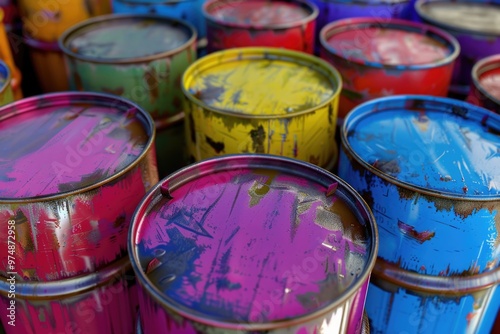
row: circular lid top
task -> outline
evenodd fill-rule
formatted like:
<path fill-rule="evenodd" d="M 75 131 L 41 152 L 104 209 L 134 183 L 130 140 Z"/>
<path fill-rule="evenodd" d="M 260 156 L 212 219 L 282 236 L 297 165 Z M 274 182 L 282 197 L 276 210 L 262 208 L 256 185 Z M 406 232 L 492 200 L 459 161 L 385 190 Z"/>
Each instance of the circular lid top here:
<path fill-rule="evenodd" d="M 478 85 L 488 97 L 495 101 L 496 103 L 500 103 L 500 55 L 495 55 L 482 59 L 481 61 L 477 62 L 472 71 L 472 76 L 476 86 Z"/>
<path fill-rule="evenodd" d="M 215 111 L 248 116 L 255 115 L 273 117 L 280 115 L 296 114 L 313 110 L 331 101 L 341 88 L 341 78 L 337 71 L 330 65 L 318 58 L 303 53 L 280 49 L 268 48 L 236 48 L 210 54 L 200 59 L 189 67 L 183 77 L 183 88 L 187 93 L 188 97 L 202 104 Z"/>
<path fill-rule="evenodd" d="M 167 178 L 150 193 L 139 207 L 134 217 L 129 239 L 129 250 L 132 255 L 132 264 L 140 280 L 145 281 L 146 289 L 165 305 L 184 316 L 205 323 L 220 322 L 243 329 L 245 323 L 269 329 L 281 321 L 324 311 L 340 304 L 360 287 L 374 264 L 378 242 L 376 226 L 367 206 L 353 189 L 337 177 L 313 165 L 281 157 L 258 155 L 232 155 L 204 161 L 186 168 Z"/>
<path fill-rule="evenodd" d="M 318 13 L 317 9 L 310 4 L 299 0 L 281 0 L 277 1 L 261 0 L 213 0 L 207 2 L 204 7 L 205 13 L 210 19 L 227 24 L 241 27 L 262 28 L 271 28 L 284 27 L 290 25 L 297 25 L 307 19 L 312 20 L 316 17 Z"/>
<path fill-rule="evenodd" d="M 458 100 L 425 96 L 413 96 L 409 95 L 377 99 L 363 104 L 353 110 L 346 118 L 342 133 L 342 141 L 366 167 L 385 178 L 410 187 L 417 187 L 422 192 L 456 197 L 481 198 L 500 196 L 500 115 Z"/>
<path fill-rule="evenodd" d="M 43 197 L 76 191 L 94 186 L 114 176 L 127 168 L 143 155 L 152 141 L 153 123 L 149 116 L 132 103 L 111 95 L 79 93 L 57 93 L 28 98 L 0 108 L 0 200 L 18 200 L 37 197 Z"/>
<path fill-rule="evenodd" d="M 190 40 L 194 40 L 196 34 L 191 26 L 186 23 L 155 15 L 115 15 L 100 16 L 83 22 L 66 31 L 60 40 L 61 47 L 66 53 L 76 57 L 88 59 L 99 62 L 105 62 L 136 61 L 144 58 L 153 57 L 174 51 L 188 44 Z"/>
<path fill-rule="evenodd" d="M 440 0 L 419 0 L 415 7 L 419 15 L 426 20 L 442 27 L 473 32 L 473 33 L 500 35 L 500 4 L 496 3 L 488 3 L 468 0 L 464 1 Z"/>
<path fill-rule="evenodd" d="M 453 60 L 458 54 L 458 43 L 450 36 L 445 36 L 445 32 L 438 32 L 433 28 L 425 25 L 395 19 L 387 23 L 382 24 L 375 19 L 367 18 L 337 20 L 323 29 L 321 41 L 324 47 L 333 53 L 347 59 L 378 67 L 387 65 L 392 66 L 435 65 Z"/>

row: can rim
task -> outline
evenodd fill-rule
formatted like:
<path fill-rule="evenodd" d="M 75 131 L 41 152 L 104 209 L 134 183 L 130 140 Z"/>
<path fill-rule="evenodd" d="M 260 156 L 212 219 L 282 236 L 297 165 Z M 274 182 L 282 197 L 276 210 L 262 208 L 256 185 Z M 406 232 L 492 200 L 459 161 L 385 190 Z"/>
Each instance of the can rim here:
<path fill-rule="evenodd" d="M 108 14 L 94 17 L 81 22 L 66 30 L 59 38 L 57 42 L 61 50 L 65 56 L 74 58 L 82 61 L 99 64 L 132 64 L 146 62 L 165 58 L 179 53 L 189 48 L 196 43 L 198 33 L 194 27 L 189 23 L 185 21 L 171 18 L 155 14 Z M 89 28 L 96 25 L 104 25 L 108 26 L 114 21 L 128 20 L 126 19 L 146 19 L 155 20 L 159 22 L 165 22 L 172 23 L 187 29 L 191 33 L 190 38 L 178 47 L 173 49 L 151 55 L 127 58 L 101 58 L 82 55 L 72 51 L 67 45 L 74 35 L 85 29 Z"/>
<path fill-rule="evenodd" d="M 39 300 L 50 299 L 56 297 L 60 298 L 80 294 L 98 287 L 100 287 L 114 280 L 126 279 L 129 277 L 124 273 L 132 268 L 127 256 L 107 266 L 94 272 L 77 276 L 54 281 L 21 281 L 16 278 L 15 284 L 16 288 L 15 291 L 16 297 L 25 297 L 29 300 Z M 10 284 L 6 277 L 0 276 L 0 295 L 7 296 Z"/>
<path fill-rule="evenodd" d="M 296 27 L 313 22 L 319 16 L 319 9 L 315 4 L 307 0 L 279 0 L 282 2 L 296 4 L 300 7 L 308 10 L 309 14 L 307 17 L 294 21 L 272 25 L 256 25 L 233 22 L 228 22 L 213 15 L 214 9 L 217 9 L 220 5 L 233 4 L 237 7 L 236 3 L 243 2 L 248 2 L 249 0 L 208 0 L 203 3 L 202 12 L 206 20 L 219 25 L 227 27 L 258 31 L 263 30 L 282 30 Z M 252 1 L 265 3 L 269 1 L 258 0 L 251 0 Z"/>
<path fill-rule="evenodd" d="M 490 56 L 482 59 L 475 64 L 472 69 L 472 80 L 475 88 L 481 92 L 486 98 L 492 101 L 496 104 L 500 106 L 500 99 L 495 97 L 482 86 L 479 80 L 480 76 L 492 70 L 500 68 L 500 54 Z"/>
<path fill-rule="evenodd" d="M 188 67 L 182 76 L 181 83 L 181 88 L 183 93 L 191 102 L 204 109 L 217 114 L 247 119 L 283 119 L 290 118 L 314 112 L 330 103 L 339 97 L 342 87 L 342 81 L 340 73 L 331 65 L 325 61 L 317 57 L 302 52 L 289 50 L 280 48 L 262 47 L 240 47 L 214 52 L 203 57 L 197 60 Z M 329 98 L 315 106 L 310 108 L 285 114 L 264 114 L 254 115 L 211 106 L 195 97 L 187 87 L 189 83 L 201 69 L 206 69 L 214 66 L 218 66 L 220 61 L 230 62 L 242 60 L 253 60 L 272 59 L 284 60 L 307 66 L 321 73 L 330 80 L 333 92 Z"/>
<path fill-rule="evenodd" d="M 446 23 L 438 19 L 428 15 L 423 11 L 423 7 L 429 3 L 443 3 L 452 4 L 456 2 L 460 2 L 481 5 L 490 6 L 494 6 L 500 9 L 500 4 L 493 2 L 484 2 L 462 1 L 433 0 L 417 0 L 414 5 L 415 10 L 419 17 L 430 24 L 440 27 L 448 31 L 452 31 L 458 33 L 466 33 L 470 35 L 489 36 L 500 37 L 500 34 L 489 31 L 478 31 L 465 28 Z"/>
<path fill-rule="evenodd" d="M 0 197 L 0 204 L 30 203 L 34 201 L 38 202 L 45 201 L 51 201 L 88 192 L 105 185 L 127 174 L 146 158 L 154 144 L 156 131 L 152 117 L 140 107 L 131 101 L 122 97 L 105 93 L 69 91 L 63 92 L 51 93 L 28 97 L 0 107 L 0 122 L 5 119 L 20 113 L 30 112 L 44 105 L 44 103 L 50 103 L 53 107 L 57 102 L 57 105 L 63 105 L 68 103 L 68 99 L 75 99 L 82 102 L 100 102 L 99 106 L 117 107 L 122 106 L 127 106 L 130 108 L 134 108 L 137 112 L 136 116 L 143 126 L 146 133 L 149 137 L 141 153 L 133 161 L 123 168 L 115 173 L 97 182 L 84 187 L 78 188 L 73 190 L 38 196 L 15 198 Z"/>
<path fill-rule="evenodd" d="M 370 207 L 357 191 L 344 180 L 320 167 L 307 162 L 281 156 L 266 154 L 231 154 L 218 157 L 206 159 L 194 164 L 185 167 L 167 176 L 148 192 L 136 209 L 132 217 L 128 238 L 128 251 L 133 270 L 139 283 L 156 302 L 185 318 L 205 325 L 222 328 L 247 331 L 261 331 L 278 329 L 288 326 L 298 325 L 320 317 L 338 308 L 360 291 L 363 285 L 369 281 L 371 272 L 375 265 L 379 246 L 379 240 L 378 227 Z M 277 165 L 271 166 L 272 161 L 281 165 L 281 169 L 285 165 L 294 165 L 298 168 L 286 169 L 298 175 L 305 176 L 297 171 L 301 169 L 315 173 L 314 179 L 318 182 L 320 177 L 337 182 L 345 191 L 344 196 L 356 201 L 355 205 L 358 210 L 364 209 L 361 214 L 368 223 L 366 227 L 371 233 L 370 255 L 366 262 L 363 272 L 334 302 L 315 311 L 292 319 L 278 320 L 265 323 L 252 323 L 246 322 L 242 323 L 216 320 L 212 320 L 205 316 L 191 313 L 177 303 L 171 303 L 164 298 L 162 293 L 150 282 L 141 266 L 136 250 L 136 233 L 143 223 L 143 219 L 157 201 L 157 198 L 163 196 L 160 191 L 168 191 L 169 186 L 180 186 L 196 178 L 208 175 L 212 172 L 252 167 L 257 168 L 274 168 L 278 169 Z M 218 164 L 216 168 L 203 166 L 207 164 Z M 177 184 L 172 184 L 171 180 L 179 180 Z M 198 172 L 188 177 L 190 172 Z"/>
<path fill-rule="evenodd" d="M 0 59 L 0 72 L 5 72 L 5 80 L 4 84 L 0 87 L 0 94 L 2 94 L 7 90 L 10 85 L 11 87 L 12 77 L 12 72 L 9 67 L 4 61 Z"/>
<path fill-rule="evenodd" d="M 359 119 L 373 112 L 379 112 L 392 109 L 382 104 L 392 101 L 410 100 L 414 101 L 431 102 L 438 106 L 449 105 L 451 110 L 439 110 L 445 112 L 456 114 L 472 109 L 477 116 L 477 121 L 486 124 L 487 121 L 496 121 L 500 126 L 500 115 L 478 106 L 472 105 L 466 102 L 457 100 L 451 98 L 422 95 L 395 95 L 395 96 L 379 98 L 362 103 L 350 111 L 344 120 L 340 135 L 342 147 L 355 159 L 357 163 L 374 175 L 393 185 L 419 194 L 431 196 L 435 198 L 449 199 L 459 201 L 475 201 L 480 202 L 500 200 L 500 194 L 470 195 L 447 191 L 439 191 L 412 184 L 387 174 L 374 167 L 362 158 L 352 147 L 347 137 L 347 134 L 351 125 L 356 123 Z M 369 111 L 362 111 L 366 107 L 371 107 Z"/>
<path fill-rule="evenodd" d="M 56 41 L 52 42 L 48 42 L 40 40 L 38 40 L 29 35 L 28 33 L 24 32 L 23 35 L 23 41 L 30 47 L 39 50 L 47 51 L 52 52 L 62 52 L 58 42 Z"/>
<path fill-rule="evenodd" d="M 324 49 L 330 54 L 343 60 L 368 67 L 380 69 L 388 69 L 404 71 L 429 69 L 448 65 L 454 62 L 460 54 L 460 45 L 456 38 L 445 31 L 430 25 L 399 19 L 392 18 L 388 20 L 379 18 L 364 17 L 360 18 L 353 18 L 341 19 L 330 23 L 321 29 L 319 38 L 321 46 Z M 427 36 L 437 41 L 439 39 L 447 48 L 450 52 L 447 56 L 437 61 L 421 64 L 385 64 L 380 62 L 368 61 L 353 57 L 345 57 L 342 52 L 338 51 L 331 46 L 327 41 L 335 34 L 351 30 L 360 31 L 364 28 L 370 28 L 372 27 L 405 31 L 411 32 Z"/>

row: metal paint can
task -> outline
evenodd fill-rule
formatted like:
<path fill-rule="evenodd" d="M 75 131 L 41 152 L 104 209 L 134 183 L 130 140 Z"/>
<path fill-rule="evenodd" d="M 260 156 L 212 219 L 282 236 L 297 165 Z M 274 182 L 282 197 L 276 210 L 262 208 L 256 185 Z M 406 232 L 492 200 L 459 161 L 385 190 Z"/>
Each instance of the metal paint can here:
<path fill-rule="evenodd" d="M 340 75 L 331 65 L 316 57 L 300 52 L 275 48 L 235 48 L 210 54 L 200 59 L 189 67 L 184 74 L 182 81 L 182 88 L 186 97 L 185 117 L 187 150 L 193 162 L 223 154 L 250 153 L 265 153 L 286 156 L 310 162 L 324 168 L 336 159 L 335 129 L 336 131 L 338 99 L 342 84 Z"/>
<path fill-rule="evenodd" d="M 3 227 L 0 233 L 1 260 L 0 275 L 9 278 L 12 271 L 7 265 L 11 249 L 15 250 L 15 267 L 18 281 L 52 281 L 94 272 L 127 255 L 126 239 L 131 217 L 137 205 L 145 194 L 158 180 L 153 145 L 155 131 L 151 117 L 136 105 L 122 98 L 105 94 L 72 92 L 64 92 L 37 96 L 23 99 L 0 108 L 0 155 L 3 159 L 0 170 L 0 215 Z M 8 226 L 15 226 L 15 241 L 11 235 Z"/>
<path fill-rule="evenodd" d="M 199 38 L 206 38 L 206 23 L 202 11 L 202 7 L 204 0 L 113 0 L 113 12 L 123 14 L 146 14 L 151 13 L 175 19 L 186 21 L 195 27 Z"/>
<path fill-rule="evenodd" d="M 471 72 L 472 68 L 477 61 L 488 56 L 500 53 L 500 26 L 498 23 L 500 19 L 500 4 L 494 1 L 462 0 L 418 0 L 414 6 L 419 16 L 423 21 L 447 31 L 456 37 L 461 47 L 461 54 L 457 60 L 450 89 L 450 93 L 465 98 L 469 92 L 471 81 Z"/>
<path fill-rule="evenodd" d="M 362 103 L 376 98 L 401 94 L 417 94 L 439 96 L 447 96 L 455 60 L 459 55 L 460 47 L 456 39 L 447 33 L 431 26 L 404 20 L 392 20 L 381 23 L 377 19 L 369 18 L 355 18 L 339 20 L 328 25 L 320 32 L 321 50 L 321 57 L 338 69 L 342 76 L 343 86 L 339 104 L 339 117 L 344 118 L 353 108 Z"/>
<path fill-rule="evenodd" d="M 11 72 L 7 64 L 0 60 L 0 106 L 10 103 L 14 101 L 14 97 L 11 85 Z"/>
<path fill-rule="evenodd" d="M 339 175 L 356 189 L 370 205 L 378 224 L 381 240 L 378 256 L 376 275 L 382 282 L 400 285 L 400 290 L 382 285 L 382 289 L 370 286 L 367 310 L 373 331 L 421 333 L 423 326 L 431 320 L 438 333 L 471 330 L 479 326 L 490 303 L 493 287 L 499 283 L 498 278 L 500 246 L 500 156 L 497 151 L 500 146 L 500 115 L 458 100 L 427 96 L 403 95 L 377 99 L 363 104 L 351 111 L 345 120 L 341 135 L 342 139 L 339 167 Z M 488 298 L 482 299 L 471 295 L 477 291 L 484 292 Z M 392 269 L 398 280 L 387 277 Z M 478 316 L 474 321 L 469 321 L 477 312 Z"/>
<path fill-rule="evenodd" d="M 16 282 L 8 278 L 0 277 L 0 305 L 4 310 L 1 319 L 7 334 L 70 333 L 109 333 L 134 334 L 136 326 L 136 310 L 138 306 L 137 293 L 137 287 L 128 256 L 94 273 L 62 280 L 50 282 Z M 15 299 L 10 297 L 8 292 L 13 283 L 15 287 Z"/>
<path fill-rule="evenodd" d="M 141 325 L 144 332 L 182 333 L 361 333 L 364 303 L 371 267 L 375 262 L 378 240 L 376 224 L 367 205 L 349 185 L 334 175 L 312 164 L 278 156 L 250 154 L 246 155 L 231 155 L 209 159 L 182 169 L 164 179 L 151 190 L 136 211 L 129 236 L 129 255 L 140 286 L 139 298 Z"/>
<path fill-rule="evenodd" d="M 207 51 L 212 52 L 231 48 L 256 46 L 265 47 L 279 47 L 313 54 L 314 48 L 315 28 L 318 9 L 313 3 L 302 0 L 281 0 L 277 1 L 257 0 L 209 0 L 204 3 L 203 13 L 207 22 Z"/>
<path fill-rule="evenodd" d="M 68 91 L 69 87 L 67 72 L 64 62 L 64 57 L 58 43 L 52 42 L 45 42 L 36 40 L 26 35 L 24 37 L 24 41 L 29 48 L 29 52 L 35 75 L 41 90 L 44 93 L 48 93 Z"/>
<path fill-rule="evenodd" d="M 46 42 L 56 42 L 65 30 L 78 23 L 92 17 L 111 13 L 111 0 L 19 0 L 19 7 L 23 23 L 23 28 L 25 33 L 33 37 L 34 39 Z"/>
<path fill-rule="evenodd" d="M 470 92 L 467 98 L 468 102 L 488 109 L 500 114 L 500 54 L 488 57 L 481 60 L 475 64 L 472 70 L 472 83 Z"/>

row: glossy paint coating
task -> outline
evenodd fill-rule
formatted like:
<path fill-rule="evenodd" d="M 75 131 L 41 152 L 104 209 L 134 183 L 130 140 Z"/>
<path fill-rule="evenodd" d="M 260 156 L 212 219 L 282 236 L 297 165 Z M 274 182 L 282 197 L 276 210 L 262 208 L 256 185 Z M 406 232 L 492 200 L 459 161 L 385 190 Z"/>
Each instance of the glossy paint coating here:
<path fill-rule="evenodd" d="M 11 72 L 7 64 L 2 61 L 0 61 L 0 106 L 10 103 L 14 101 L 14 97 L 11 85 Z"/>
<path fill-rule="evenodd" d="M 370 219 L 370 212 L 348 185 L 333 175 L 312 165 L 280 157 L 264 155 L 237 155 L 207 160 L 183 169 L 163 180 L 146 198 L 138 209 L 130 234 L 129 248 L 134 269 L 143 289 L 143 295 L 140 299 L 141 324 L 145 332 L 160 328 L 181 333 L 195 333 L 195 329 L 208 333 L 261 333 L 314 333 L 321 330 L 331 333 L 360 331 L 362 322 L 363 302 L 370 265 L 374 263 L 377 245 L 376 226 Z"/>
<path fill-rule="evenodd" d="M 500 55 L 494 55 L 489 57 L 488 57 L 481 60 L 475 64 L 472 70 L 472 79 L 473 83 L 466 101 L 485 108 L 500 114 Z"/>
<path fill-rule="evenodd" d="M 198 37 L 202 38 L 206 37 L 206 22 L 202 12 L 202 6 L 205 0 L 174 0 L 170 1 L 162 0 L 112 0 L 113 6 L 113 13 L 122 14 L 155 14 L 166 17 L 181 20 L 188 22 L 195 27 Z"/>
<path fill-rule="evenodd" d="M 136 310 L 138 306 L 137 287 L 128 257 L 121 260 L 95 273 L 55 282 L 17 282 L 15 305 L 16 310 L 15 319 L 15 326 L 8 324 L 11 320 L 6 311 L 1 317 L 1 321 L 7 334 L 72 333 L 98 333 L 121 334 L 135 334 L 136 322 Z M 0 306 L 6 310 L 11 304 L 7 294 L 10 283 L 4 278 L 0 278 Z"/>
<path fill-rule="evenodd" d="M 78 23 L 92 17 L 111 13 L 111 0 L 20 0 L 19 3 L 20 12 L 23 20 L 23 28 L 26 34 L 30 35 L 35 39 L 46 42 L 56 42 L 65 30 Z"/>
<path fill-rule="evenodd" d="M 240 0 L 212 0 L 204 3 L 203 12 L 207 22 L 208 51 L 212 52 L 231 48 L 256 46 L 279 47 L 303 52 L 312 53 L 314 48 L 315 20 L 318 14 L 318 10 L 312 3 L 300 0 L 283 0 L 277 1 L 255 0 L 246 1 Z"/>
<path fill-rule="evenodd" d="M 0 109 L 0 148 L 3 161 L 1 170 L 0 215 L 5 225 L 10 220 L 16 223 L 16 280 L 21 281 L 50 281 L 92 272 L 126 255 L 126 240 L 129 222 L 133 212 L 142 197 L 158 179 L 153 148 L 154 130 L 151 118 L 136 105 L 115 96 L 99 94 L 75 92 L 71 93 L 49 94 L 21 100 Z M 7 267 L 8 249 L 7 224 L 0 234 L 0 238 L 3 249 L 1 275 L 7 278 L 10 271 Z"/>
<path fill-rule="evenodd" d="M 92 91 L 108 93 L 124 97 L 138 104 L 156 119 L 167 118 L 182 111 L 182 92 L 180 88 L 180 82 L 183 72 L 196 58 L 195 47 L 196 33 L 192 27 L 179 21 L 154 15 L 110 15 L 88 20 L 68 30 L 59 40 L 60 46 L 64 53 L 70 76 L 70 88 L 82 91 Z"/>
<path fill-rule="evenodd" d="M 328 166 L 335 158 L 335 132 L 338 98 L 341 87 L 341 80 L 337 71 L 325 62 L 306 54 L 287 50 L 271 48 L 238 48 L 214 53 L 203 58 L 192 65 L 183 76 L 182 87 L 186 96 L 186 136 L 188 151 L 195 161 L 222 154 L 247 153 L 266 153 L 287 156 L 311 162 L 321 166 Z"/>
<path fill-rule="evenodd" d="M 459 41 L 461 48 L 461 53 L 456 62 L 452 80 L 452 90 L 466 96 L 469 91 L 469 87 L 471 83 L 471 70 L 475 63 L 481 59 L 492 55 L 500 53 L 500 32 L 498 22 L 500 22 L 500 4 L 496 2 L 471 0 L 466 1 L 436 0 L 418 0 L 414 6 L 421 20 L 444 30 L 452 34 Z"/>
<path fill-rule="evenodd" d="M 432 26 L 395 19 L 382 23 L 372 18 L 356 18 L 336 21 L 325 27 L 320 34 L 321 46 L 321 57 L 338 69 L 343 79 L 343 89 L 340 97 L 339 108 L 339 117 L 343 118 L 354 108 L 361 103 L 380 97 L 402 94 L 417 94 L 439 96 L 447 96 L 454 63 L 459 54 L 460 48 L 457 41 L 450 35 Z"/>

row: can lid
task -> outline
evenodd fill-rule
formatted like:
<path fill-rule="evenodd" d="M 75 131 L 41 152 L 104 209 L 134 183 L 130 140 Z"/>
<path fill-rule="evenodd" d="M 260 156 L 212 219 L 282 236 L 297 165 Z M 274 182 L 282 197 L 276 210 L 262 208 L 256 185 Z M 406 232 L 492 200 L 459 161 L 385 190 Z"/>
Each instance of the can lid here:
<path fill-rule="evenodd" d="M 235 48 L 213 53 L 198 60 L 187 69 L 183 76 L 182 88 L 187 96 L 196 103 L 214 111 L 249 117 L 254 116 L 262 117 L 291 116 L 312 111 L 332 101 L 339 93 L 341 86 L 341 76 L 332 66 L 320 59 L 304 53 L 275 48 Z"/>
<path fill-rule="evenodd" d="M 149 115 L 134 104 L 118 97 L 104 94 L 71 92 L 50 94 L 27 98 L 0 108 L 0 201 L 20 200 L 49 197 L 88 189 L 119 175 L 125 170 L 130 168 L 145 154 L 154 137 L 154 125 Z"/>
<path fill-rule="evenodd" d="M 195 41 L 196 35 L 194 28 L 187 23 L 157 15 L 120 15 L 115 14 L 96 17 L 85 21 L 67 30 L 61 37 L 59 42 L 63 51 L 71 56 L 97 62 L 108 62 L 137 61 L 158 56 L 178 50 Z"/>
<path fill-rule="evenodd" d="M 376 258 L 378 243 L 377 229 L 371 211 L 361 197 L 346 182 L 314 165 L 287 158 L 269 155 L 229 155 L 215 159 L 210 159 L 188 167 L 168 177 L 149 193 L 134 215 L 129 237 L 129 250 L 136 275 L 148 292 L 164 306 L 185 317 L 207 325 L 217 323 L 226 328 L 237 328 L 241 330 L 282 328 L 284 322 L 318 316 L 339 306 L 365 283 Z"/>
<path fill-rule="evenodd" d="M 497 198 L 500 194 L 500 115 L 458 100 L 426 96 L 404 95 L 377 99 L 367 102 L 353 109 L 345 119 L 342 131 L 342 141 L 347 150 L 368 169 L 387 180 L 423 193 L 456 198 Z"/>
<path fill-rule="evenodd" d="M 485 2 L 469 0 L 462 1 L 446 0 L 418 0 L 415 6 L 415 8 L 420 17 L 434 25 L 440 26 L 446 29 L 458 30 L 468 32 L 490 35 L 500 35 L 500 4 L 493 2 Z"/>
<path fill-rule="evenodd" d="M 451 63 L 458 56 L 460 47 L 454 37 L 431 26 L 404 20 L 393 19 L 383 22 L 375 18 L 353 18 L 335 21 L 324 27 L 321 32 L 320 39 L 323 46 L 330 52 L 340 57 L 366 65 L 376 67 L 382 67 L 421 68 Z"/>
<path fill-rule="evenodd" d="M 204 3 L 204 14 L 206 18 L 222 24 L 238 27 L 252 29 L 275 29 L 301 25 L 306 22 L 314 20 L 318 15 L 318 9 L 312 4 L 308 2 L 300 0 L 280 0 L 276 1 L 260 0 L 212 0 Z"/>

